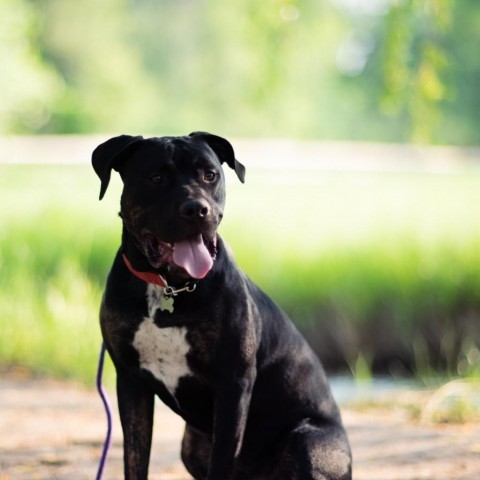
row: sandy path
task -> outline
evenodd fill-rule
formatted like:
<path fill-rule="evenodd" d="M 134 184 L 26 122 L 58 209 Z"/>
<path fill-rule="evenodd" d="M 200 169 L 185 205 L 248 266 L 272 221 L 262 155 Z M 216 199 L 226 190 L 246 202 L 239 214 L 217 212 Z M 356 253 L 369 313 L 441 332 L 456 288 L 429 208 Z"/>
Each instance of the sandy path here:
<path fill-rule="evenodd" d="M 96 393 L 74 385 L 44 380 L 7 379 L 0 381 L 0 480 L 67 479 L 71 480 L 94 479 L 105 429 L 105 419 L 102 405 Z M 343 415 L 354 453 L 354 480 L 417 480 L 421 479 L 444 480 L 480 480 L 480 425 L 430 427 L 416 425 L 407 421 L 403 413 L 395 411 L 371 411 L 367 413 L 343 407 Z M 179 444 L 183 428 L 181 420 L 158 402 L 156 410 L 154 440 L 150 479 L 185 480 L 190 479 L 179 459 Z M 121 431 L 115 411 L 114 440 L 104 478 L 104 480 L 122 479 Z M 114 404 L 114 395 L 110 391 L 110 398 Z"/>

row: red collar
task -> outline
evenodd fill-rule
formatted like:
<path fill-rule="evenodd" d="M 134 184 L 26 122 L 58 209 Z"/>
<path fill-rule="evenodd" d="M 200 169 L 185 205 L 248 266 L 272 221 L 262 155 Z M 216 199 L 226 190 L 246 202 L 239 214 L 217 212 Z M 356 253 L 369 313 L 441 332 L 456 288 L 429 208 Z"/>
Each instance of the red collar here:
<path fill-rule="evenodd" d="M 163 287 L 167 287 L 166 283 L 163 281 L 159 275 L 151 272 L 140 272 L 134 269 L 130 262 L 126 256 L 126 255 L 122 253 L 122 257 L 125 264 L 132 274 L 143 281 L 147 283 L 151 283 Z"/>

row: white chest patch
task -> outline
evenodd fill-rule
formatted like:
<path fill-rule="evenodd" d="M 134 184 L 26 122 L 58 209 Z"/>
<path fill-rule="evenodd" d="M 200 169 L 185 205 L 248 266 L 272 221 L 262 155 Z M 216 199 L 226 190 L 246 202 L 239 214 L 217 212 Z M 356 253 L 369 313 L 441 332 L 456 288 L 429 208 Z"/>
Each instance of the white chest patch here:
<path fill-rule="evenodd" d="M 169 391 L 174 394 L 180 378 L 191 374 L 186 357 L 190 347 L 186 339 L 187 327 L 175 327 L 159 328 L 154 322 L 155 313 L 159 307 L 163 287 L 149 284 L 147 288 L 147 297 L 149 317 L 145 317 L 134 336 L 133 345 L 140 355 L 140 367 L 149 371 L 154 377 L 163 382 Z"/>

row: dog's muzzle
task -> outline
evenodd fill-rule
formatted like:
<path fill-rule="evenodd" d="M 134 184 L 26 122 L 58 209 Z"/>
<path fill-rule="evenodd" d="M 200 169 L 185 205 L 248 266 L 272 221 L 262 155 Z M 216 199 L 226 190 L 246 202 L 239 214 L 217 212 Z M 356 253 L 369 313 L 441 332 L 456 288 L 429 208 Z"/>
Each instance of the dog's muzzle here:
<path fill-rule="evenodd" d="M 197 279 L 201 279 L 205 277 L 212 267 L 216 256 L 216 237 L 209 239 L 200 233 L 193 235 L 181 240 L 171 243 L 163 242 L 149 232 L 142 235 L 142 244 L 146 255 L 151 265 L 155 268 L 174 265 L 185 270 L 190 277 Z"/>

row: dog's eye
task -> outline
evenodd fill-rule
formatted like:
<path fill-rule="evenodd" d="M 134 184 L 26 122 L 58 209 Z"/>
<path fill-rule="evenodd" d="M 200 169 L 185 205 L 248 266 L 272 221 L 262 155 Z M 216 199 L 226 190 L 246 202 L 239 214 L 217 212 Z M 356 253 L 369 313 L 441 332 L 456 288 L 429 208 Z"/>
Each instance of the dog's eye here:
<path fill-rule="evenodd" d="M 204 180 L 208 182 L 213 182 L 216 178 L 217 175 L 215 171 L 211 170 L 207 170 L 204 174 Z"/>
<path fill-rule="evenodd" d="M 166 178 L 164 175 L 157 173 L 150 177 L 150 181 L 155 185 L 165 185 L 166 183 Z"/>

